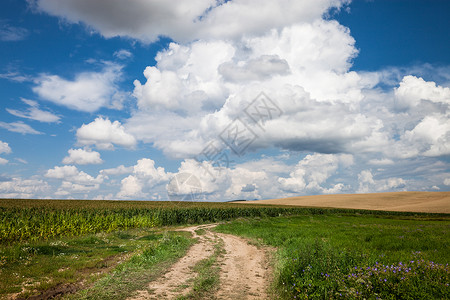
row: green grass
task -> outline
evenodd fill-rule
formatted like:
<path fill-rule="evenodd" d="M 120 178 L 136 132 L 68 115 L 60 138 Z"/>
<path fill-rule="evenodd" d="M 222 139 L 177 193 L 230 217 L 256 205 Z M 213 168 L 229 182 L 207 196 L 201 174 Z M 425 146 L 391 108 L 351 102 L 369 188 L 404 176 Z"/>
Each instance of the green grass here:
<path fill-rule="evenodd" d="M 450 297 L 450 269 L 448 265 L 450 258 L 449 244 L 450 238 L 449 234 L 450 224 L 448 218 L 393 217 L 330 214 L 321 216 L 305 215 L 304 216 L 238 220 L 216 227 L 218 231 L 244 236 L 265 244 L 278 248 L 276 263 L 275 286 L 280 296 L 285 299 L 377 299 L 445 299 Z"/>
<path fill-rule="evenodd" d="M 25 297 L 33 295 L 38 295 L 45 291 L 59 286 L 72 284 L 78 286 L 81 281 L 85 280 L 88 285 L 105 276 L 117 265 L 121 266 L 127 264 L 119 264 L 128 259 L 131 253 L 148 254 L 155 249 L 164 249 L 169 244 L 178 247 L 174 253 L 184 253 L 187 238 L 179 235 L 182 233 L 170 234 L 157 233 L 154 229 L 146 229 L 142 228 L 109 233 L 101 233 L 69 238 L 63 238 L 45 241 L 18 243 L 0 248 L 0 274 L 2 278 L 0 282 L 0 299 L 11 293 L 22 292 L 21 296 Z M 132 262 L 136 261 L 133 255 Z M 165 260 L 166 256 L 160 259 Z"/>
<path fill-rule="evenodd" d="M 179 258 L 183 256 L 194 240 L 188 238 L 189 233 L 185 232 L 171 232 L 166 234 L 160 239 L 151 241 L 140 253 L 136 254 L 124 263 L 117 266 L 111 273 L 97 281 L 91 288 L 85 289 L 75 294 L 69 295 L 65 298 L 70 299 L 125 299 L 132 295 L 134 291 L 146 289 L 147 284 L 151 281 L 162 275 L 167 268 Z"/>

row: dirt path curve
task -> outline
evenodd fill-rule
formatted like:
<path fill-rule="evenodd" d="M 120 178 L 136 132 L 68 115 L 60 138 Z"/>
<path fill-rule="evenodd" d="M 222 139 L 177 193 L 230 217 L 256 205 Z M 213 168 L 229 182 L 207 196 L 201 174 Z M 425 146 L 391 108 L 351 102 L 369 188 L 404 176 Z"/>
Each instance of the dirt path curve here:
<path fill-rule="evenodd" d="M 264 249 L 259 249 L 255 246 L 248 244 L 246 240 L 232 235 L 212 232 L 209 230 L 216 226 L 212 224 L 185 228 L 180 230 L 192 232 L 194 238 L 198 238 L 198 242 L 191 247 L 186 255 L 177 262 L 168 270 L 166 274 L 157 280 L 150 282 L 147 290 L 139 291 L 137 296 L 129 299 L 135 300 L 152 299 L 175 299 L 180 296 L 188 294 L 192 289 L 192 283 L 197 274 L 191 269 L 200 261 L 212 255 L 214 251 L 214 246 L 219 240 L 223 240 L 223 246 L 226 254 L 218 260 L 221 269 L 220 276 L 220 285 L 218 290 L 215 295 L 209 295 L 207 299 L 267 299 L 268 296 L 266 292 L 269 282 L 270 271 L 267 254 Z M 205 229 L 204 234 L 198 235 L 195 231 L 199 229 Z"/>

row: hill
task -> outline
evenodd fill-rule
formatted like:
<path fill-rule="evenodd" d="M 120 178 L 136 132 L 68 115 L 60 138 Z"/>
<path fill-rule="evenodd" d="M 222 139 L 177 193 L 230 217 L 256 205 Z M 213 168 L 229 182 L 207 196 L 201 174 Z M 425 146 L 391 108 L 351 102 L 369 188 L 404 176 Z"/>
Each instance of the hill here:
<path fill-rule="evenodd" d="M 303 196 L 286 198 L 263 200 L 248 201 L 244 202 L 240 201 L 235 203 L 256 204 L 287 205 L 295 206 L 318 207 L 348 208 L 359 209 L 418 212 L 437 213 L 450 213 L 450 192 L 390 192 L 388 193 L 354 194 L 315 195 L 317 196 Z"/>

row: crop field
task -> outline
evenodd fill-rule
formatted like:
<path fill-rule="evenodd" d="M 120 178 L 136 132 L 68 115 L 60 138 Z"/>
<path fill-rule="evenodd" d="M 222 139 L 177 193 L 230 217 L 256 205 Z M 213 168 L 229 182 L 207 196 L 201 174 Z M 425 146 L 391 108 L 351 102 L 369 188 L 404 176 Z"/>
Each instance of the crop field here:
<path fill-rule="evenodd" d="M 395 212 L 363 210 L 228 203 L 216 203 L 121 201 L 45 200 L 2 199 L 0 205 L 0 298 L 15 299 L 39 295 L 43 299 L 57 296 L 74 299 L 126 299 L 135 291 L 143 289 L 149 281 L 160 277 L 171 264 L 184 255 L 195 241 L 187 232 L 174 231 L 190 224 L 220 223 L 213 231 L 228 233 L 244 237 L 260 247 L 275 247 L 272 292 L 283 299 L 377 299 L 393 299 L 402 298 L 421 299 L 450 298 L 448 263 L 450 259 L 449 242 L 450 216 L 446 214 Z M 197 298 L 205 293 L 197 290 Z M 204 277 L 209 279 L 206 267 Z M 219 282 L 217 274 L 214 282 Z"/>

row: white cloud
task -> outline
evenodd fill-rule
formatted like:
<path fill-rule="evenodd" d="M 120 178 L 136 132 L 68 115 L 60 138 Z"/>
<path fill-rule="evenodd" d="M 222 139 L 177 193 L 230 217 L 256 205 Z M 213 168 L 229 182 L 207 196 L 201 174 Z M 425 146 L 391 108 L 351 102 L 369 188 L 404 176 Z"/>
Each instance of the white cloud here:
<path fill-rule="evenodd" d="M 11 153 L 12 151 L 8 143 L 4 142 L 0 140 L 0 154 L 4 153 L 7 154 Z M 8 163 L 8 160 L 0 157 L 0 165 L 3 165 Z"/>
<path fill-rule="evenodd" d="M 121 189 L 117 195 L 117 197 L 121 198 L 140 197 L 144 197 L 147 195 L 146 194 L 142 192 L 143 187 L 143 183 L 140 182 L 137 177 L 133 175 L 129 175 L 128 177 L 124 178 L 121 182 Z"/>
<path fill-rule="evenodd" d="M 443 183 L 444 183 L 444 185 L 450 186 L 450 178 L 446 178 Z"/>
<path fill-rule="evenodd" d="M 21 111 L 7 108 L 6 110 L 11 114 L 19 117 L 24 118 L 35 120 L 42 122 L 52 123 L 60 121 L 60 117 L 48 111 L 44 111 L 40 109 L 39 110 L 39 105 L 36 101 L 25 99 L 20 99 L 25 103 L 30 106 L 26 111 Z"/>
<path fill-rule="evenodd" d="M 15 158 L 15 160 L 23 164 L 28 164 L 28 161 L 24 160 L 26 159 L 19 158 Z"/>
<path fill-rule="evenodd" d="M 387 192 L 392 191 L 406 191 L 406 187 L 407 183 L 403 178 L 393 177 L 385 179 L 380 179 L 378 180 L 374 179 L 372 172 L 369 170 L 363 170 L 358 175 L 359 189 L 355 192 L 360 193 Z"/>
<path fill-rule="evenodd" d="M 125 165 L 121 165 L 119 166 L 114 168 L 104 169 L 100 171 L 101 174 L 110 175 L 120 175 L 130 173 L 133 171 L 133 166 L 127 167 L 123 166 Z"/>
<path fill-rule="evenodd" d="M 28 82 L 32 82 L 33 80 L 33 78 L 29 75 L 20 73 L 20 72 L 12 70 L 10 70 L 5 73 L 1 73 L 0 76 L 0 78 L 6 79 L 15 82 L 21 82 L 19 83 L 30 81 Z"/>
<path fill-rule="evenodd" d="M 0 19 L 0 41 L 8 42 L 11 41 L 18 41 L 26 39 L 29 33 L 27 29 L 19 27 L 16 27 L 8 24 L 4 21 Z"/>
<path fill-rule="evenodd" d="M 134 83 L 135 87 L 133 95 L 137 98 L 139 108 L 144 109 L 166 108 L 170 110 L 195 112 L 200 110 L 206 106 L 213 108 L 222 103 L 227 94 L 226 89 L 220 81 L 221 76 L 218 71 L 218 67 L 223 63 L 229 61 L 233 56 L 235 51 L 233 46 L 223 41 L 217 41 L 209 42 L 199 41 L 194 43 L 189 47 L 183 46 L 173 43 L 170 44 L 168 49 L 159 53 L 156 58 L 157 62 L 157 67 L 147 67 L 143 73 L 147 80 L 143 85 L 136 79 Z M 208 56 L 208 61 L 203 58 Z"/>
<path fill-rule="evenodd" d="M 75 182 L 75 183 L 89 185 L 102 183 L 104 178 L 102 175 L 99 175 L 95 178 L 88 174 L 82 171 L 79 171 L 76 166 L 68 165 L 66 166 L 56 166 L 52 169 L 47 170 L 45 177 L 49 178 L 58 179 L 63 179 L 64 181 Z"/>
<path fill-rule="evenodd" d="M 282 108 L 283 115 L 266 124 L 264 135 L 251 148 L 256 149 L 273 146 L 288 150 L 326 152 L 350 151 L 357 142 L 370 143 L 379 138 L 383 123 L 371 116 L 362 114 L 357 108 L 363 97 L 362 90 L 375 85 L 370 76 L 361 76 L 354 72 L 347 72 L 355 55 L 354 40 L 347 29 L 332 21 L 317 20 L 309 24 L 299 24 L 284 28 L 280 32 L 272 31 L 260 37 L 245 37 L 240 41 L 197 41 L 185 46 L 171 43 L 168 49 L 157 54 L 157 66 L 147 67 L 144 73 L 147 80 L 144 84 L 136 80 L 133 95 L 137 98 L 139 109 L 125 124 L 126 128 L 142 141 L 151 143 L 171 157 L 191 157 L 199 153 L 209 141 L 216 139 L 226 126 L 238 116 L 242 117 L 244 108 L 263 90 Z M 205 61 L 206 56 L 211 59 Z"/>
<path fill-rule="evenodd" d="M 68 150 L 69 156 L 65 157 L 62 162 L 64 164 L 78 164 L 82 165 L 89 164 L 99 164 L 103 163 L 103 161 L 100 157 L 100 153 L 97 152 L 84 149 L 70 149 Z"/>
<path fill-rule="evenodd" d="M 57 75 L 48 75 L 44 74 L 36 79 L 36 85 L 33 89 L 42 99 L 76 110 L 87 112 L 94 112 L 103 107 L 115 109 L 122 109 L 122 103 L 124 99 L 124 94 L 118 88 L 117 83 L 121 80 L 122 66 L 111 63 L 107 63 L 101 72 L 86 72 L 80 73 L 75 76 L 74 80 L 70 80 L 62 78 Z"/>
<path fill-rule="evenodd" d="M 135 197 L 144 198 L 148 196 L 152 189 L 157 185 L 164 183 L 168 181 L 171 175 L 170 173 L 166 173 L 164 168 L 160 167 L 155 167 L 155 163 L 152 159 L 144 158 L 137 161 L 136 165 L 133 166 L 132 174 L 125 178 L 121 182 L 121 188 L 116 197 L 123 198 L 130 198 Z"/>
<path fill-rule="evenodd" d="M 114 149 L 114 144 L 128 148 L 133 148 L 136 144 L 136 139 L 131 134 L 130 135 L 119 121 L 112 122 L 108 119 L 104 119 L 103 117 L 99 117 L 89 124 L 84 124 L 78 129 L 76 134 L 79 145 L 89 146 L 94 145 L 100 149 Z"/>
<path fill-rule="evenodd" d="M 450 129 L 449 114 L 432 114 L 424 117 L 412 130 L 408 130 L 403 134 L 398 142 L 394 146 L 394 150 L 393 154 L 403 158 L 407 158 L 414 157 L 419 155 L 435 157 L 438 156 L 442 156 L 450 154 Z"/>
<path fill-rule="evenodd" d="M 30 126 L 26 124 L 21 121 L 17 121 L 19 122 L 14 122 L 8 123 L 4 122 L 0 122 L 0 127 L 7 129 L 8 131 L 15 132 L 23 134 L 44 134 L 34 129 Z"/>
<path fill-rule="evenodd" d="M 316 193 L 322 193 L 324 192 L 329 193 L 333 191 L 338 191 L 344 186 L 340 183 L 336 184 L 332 187 L 327 189 L 327 188 L 323 186 L 331 176 L 335 174 L 340 166 L 347 167 L 353 164 L 353 156 L 342 154 L 338 155 L 328 154 L 319 154 L 317 153 L 312 155 L 308 155 L 297 164 L 294 169 L 289 175 L 291 177 L 285 178 L 282 177 L 277 180 L 281 185 L 282 189 L 288 192 L 297 193 L 305 193 L 306 191 Z"/>
<path fill-rule="evenodd" d="M 12 152 L 12 151 L 8 143 L 1 141 L 0 142 L 0 155 L 1 153 L 5 153 L 7 154 Z"/>
<path fill-rule="evenodd" d="M 55 196 L 67 196 L 72 194 L 70 193 L 87 193 L 91 191 L 98 190 L 100 186 L 104 181 L 105 177 L 101 174 L 94 178 L 94 177 L 82 171 L 79 171 L 76 166 L 69 165 L 64 166 L 56 166 L 52 169 L 47 170 L 45 177 L 53 179 L 58 179 L 62 181 L 60 187 L 54 192 Z"/>
<path fill-rule="evenodd" d="M 120 50 L 114 52 L 113 55 L 117 58 L 123 60 L 127 59 L 132 57 L 134 55 L 128 50 L 124 49 L 120 49 Z"/>
<path fill-rule="evenodd" d="M 37 7 L 43 11 L 74 23 L 82 22 L 99 32 L 106 37 L 118 36 L 135 38 L 147 42 L 155 41 L 159 36 L 168 36 L 177 41 L 189 41 L 197 39 L 214 38 L 230 39 L 238 38 L 244 34 L 250 35 L 261 34 L 273 28 L 281 28 L 292 23 L 309 22 L 321 17 L 331 7 L 341 7 L 347 0 L 334 0 L 298 1 L 282 0 L 278 1 L 262 0 L 235 0 L 231 1 L 197 0 L 187 2 L 183 0 L 164 1 L 158 0 L 138 0 L 130 2 L 115 0 L 105 2 L 101 0 L 36 0 Z"/>
<path fill-rule="evenodd" d="M 0 181 L 0 198 L 31 198 L 42 197 L 51 189 L 47 182 L 37 179 L 23 179 L 19 177 L 15 177 L 6 181 Z"/>
<path fill-rule="evenodd" d="M 440 103 L 450 105 L 450 88 L 447 87 L 437 86 L 435 82 L 428 82 L 421 78 L 410 75 L 404 77 L 400 83 L 399 87 L 395 89 L 395 94 L 397 101 L 397 106 L 400 108 L 408 108 L 413 107 L 419 105 L 421 101 L 430 101 L 436 103 Z"/>

